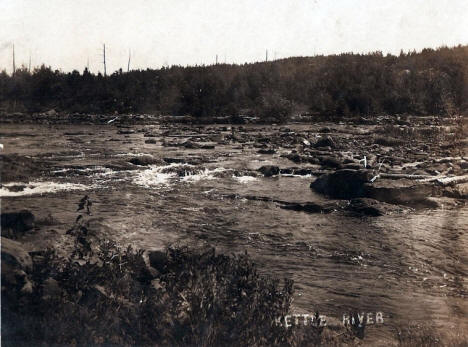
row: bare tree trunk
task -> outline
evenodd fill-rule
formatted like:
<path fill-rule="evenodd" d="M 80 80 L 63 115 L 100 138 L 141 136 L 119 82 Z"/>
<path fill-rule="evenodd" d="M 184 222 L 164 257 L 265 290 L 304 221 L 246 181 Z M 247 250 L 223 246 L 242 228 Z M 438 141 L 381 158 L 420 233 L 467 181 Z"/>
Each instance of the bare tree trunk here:
<path fill-rule="evenodd" d="M 14 75 L 16 71 L 15 60 L 15 48 L 13 43 L 12 57 L 13 69 L 13 73 Z"/>
<path fill-rule="evenodd" d="M 103 57 L 104 73 L 104 77 L 106 77 L 106 53 L 105 44 L 103 44 Z"/>
<path fill-rule="evenodd" d="M 129 50 L 129 55 L 128 59 L 127 72 L 128 73 L 130 69 L 131 54 L 130 48 Z"/>

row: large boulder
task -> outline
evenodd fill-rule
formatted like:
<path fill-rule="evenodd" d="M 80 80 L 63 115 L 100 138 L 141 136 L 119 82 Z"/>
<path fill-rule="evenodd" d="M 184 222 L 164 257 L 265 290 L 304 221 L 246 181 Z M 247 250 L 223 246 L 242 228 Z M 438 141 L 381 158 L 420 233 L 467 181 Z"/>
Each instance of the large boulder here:
<path fill-rule="evenodd" d="M 364 184 L 369 181 L 370 175 L 368 171 L 364 170 L 360 170 L 342 169 L 329 174 L 325 174 L 319 177 L 313 182 L 311 183 L 310 188 L 319 193 L 324 194 L 332 198 L 343 199 L 350 199 L 364 196 Z"/>
<path fill-rule="evenodd" d="M 32 271 L 32 259 L 20 243 L 3 237 L 1 237 L 1 263 L 2 267 L 1 272 L 2 290 L 12 295 L 21 289 L 21 292 L 30 293 L 32 292 L 32 286 L 26 274 Z"/>
<path fill-rule="evenodd" d="M 33 228 L 35 218 L 33 214 L 28 210 L 22 210 L 18 212 L 1 213 L 1 234 L 6 237 L 15 238 L 19 235 Z"/>

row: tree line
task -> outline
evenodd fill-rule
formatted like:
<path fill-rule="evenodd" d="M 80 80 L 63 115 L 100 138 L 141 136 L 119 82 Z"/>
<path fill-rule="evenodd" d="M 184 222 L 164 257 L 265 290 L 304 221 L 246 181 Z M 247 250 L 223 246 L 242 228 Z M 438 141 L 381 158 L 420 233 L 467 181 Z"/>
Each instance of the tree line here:
<path fill-rule="evenodd" d="M 176 66 L 125 72 L 121 69 L 108 76 L 90 73 L 86 68 L 82 73 L 76 70 L 66 73 L 43 65 L 30 72 L 26 67 L 20 68 L 12 75 L 0 71 L 0 112 L 38 112 L 54 109 L 58 111 L 78 113 L 160 113 L 165 115 L 203 117 L 234 116 L 244 114 L 267 118 L 285 119 L 293 112 L 303 112 L 338 116 L 391 114 L 448 115 L 467 111 L 468 101 L 468 46 L 458 46 L 451 48 L 425 49 L 420 52 L 401 52 L 398 56 L 376 52 L 365 54 L 344 53 L 338 55 L 290 58 L 272 61 L 239 65 L 221 64 L 206 66 Z"/>

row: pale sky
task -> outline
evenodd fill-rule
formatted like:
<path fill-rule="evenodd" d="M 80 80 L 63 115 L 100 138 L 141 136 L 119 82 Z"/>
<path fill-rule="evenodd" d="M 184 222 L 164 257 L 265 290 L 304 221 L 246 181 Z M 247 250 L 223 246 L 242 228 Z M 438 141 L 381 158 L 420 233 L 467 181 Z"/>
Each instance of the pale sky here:
<path fill-rule="evenodd" d="M 0 0 L 0 68 L 12 72 L 11 45 L 15 43 L 16 65 L 27 64 L 31 53 L 33 67 L 44 63 L 62 71 L 83 70 L 88 60 L 92 72 L 102 71 L 102 43 L 106 44 L 108 74 L 121 67 L 126 71 L 129 48 L 132 52 L 131 68 L 159 68 L 163 65 L 180 65 L 213 64 L 218 53 L 219 62 L 240 63 L 265 60 L 265 50 L 269 50 L 269 58 L 350 52 L 380 51 L 398 54 L 401 48 L 405 51 L 447 45 L 468 44 L 468 0 L 276 0 L 85 0 Z"/>

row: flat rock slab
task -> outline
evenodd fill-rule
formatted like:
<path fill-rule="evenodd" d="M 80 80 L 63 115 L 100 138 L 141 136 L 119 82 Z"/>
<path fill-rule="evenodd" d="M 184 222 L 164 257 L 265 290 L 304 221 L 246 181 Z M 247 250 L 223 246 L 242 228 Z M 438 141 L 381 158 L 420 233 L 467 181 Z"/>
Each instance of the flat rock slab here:
<path fill-rule="evenodd" d="M 384 215 L 403 212 L 404 208 L 391 204 L 368 198 L 358 198 L 356 199 L 352 199 L 349 204 L 346 208 L 347 211 L 361 215 L 367 216 L 376 217 Z"/>
<path fill-rule="evenodd" d="M 435 193 L 436 188 L 433 184 L 414 181 L 416 180 L 402 179 L 395 180 L 389 179 L 378 179 L 372 183 L 366 183 L 364 186 L 364 193 L 365 197 L 392 204 L 402 204 L 409 205 L 420 202 Z"/>

